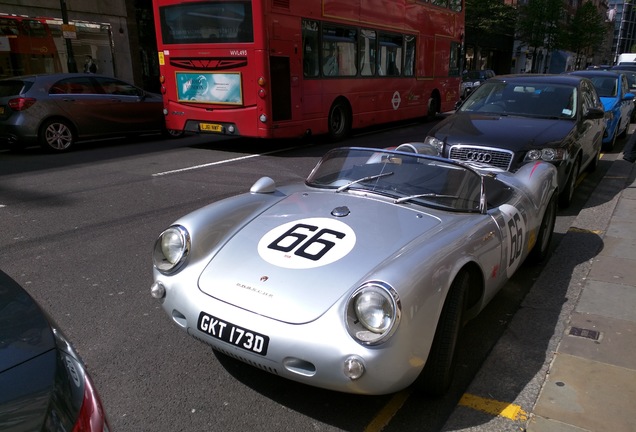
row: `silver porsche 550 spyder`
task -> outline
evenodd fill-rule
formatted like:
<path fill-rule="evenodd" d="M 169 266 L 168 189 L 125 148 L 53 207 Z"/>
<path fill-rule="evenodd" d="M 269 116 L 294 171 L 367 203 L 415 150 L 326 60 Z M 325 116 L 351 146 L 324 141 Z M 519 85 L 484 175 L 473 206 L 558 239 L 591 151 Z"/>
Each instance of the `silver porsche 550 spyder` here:
<path fill-rule="evenodd" d="M 542 162 L 526 165 L 514 173 L 475 163 L 459 162 L 434 156 L 422 145 L 405 144 L 393 150 L 365 148 L 340 148 L 329 151 L 319 162 L 304 183 L 279 187 L 267 176 L 257 181 L 248 193 L 216 202 L 182 217 L 159 235 L 153 251 L 154 277 L 151 292 L 172 320 L 191 336 L 212 346 L 215 350 L 275 374 L 310 385 L 350 393 L 386 395 L 413 384 L 430 395 L 444 394 L 453 375 L 456 344 L 462 325 L 481 310 L 527 258 L 541 261 L 549 251 L 557 210 L 557 175 L 554 165 Z"/>

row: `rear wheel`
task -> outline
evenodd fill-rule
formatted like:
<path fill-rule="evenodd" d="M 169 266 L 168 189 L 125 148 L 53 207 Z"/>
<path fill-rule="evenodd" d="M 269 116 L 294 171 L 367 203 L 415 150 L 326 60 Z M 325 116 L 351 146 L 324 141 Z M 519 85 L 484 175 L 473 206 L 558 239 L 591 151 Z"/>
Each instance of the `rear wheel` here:
<path fill-rule="evenodd" d="M 450 386 L 454 373 L 456 358 L 456 348 L 463 322 L 463 317 L 470 281 L 470 273 L 462 270 L 456 277 L 451 286 L 444 304 L 426 364 L 420 375 L 415 382 L 415 386 L 424 393 L 434 396 L 442 396 Z"/>
<path fill-rule="evenodd" d="M 47 120 L 41 127 L 38 137 L 40 145 L 47 150 L 58 152 L 63 152 L 68 150 L 75 144 L 76 140 L 72 128 L 68 122 L 64 120 L 55 120 Z"/>
<path fill-rule="evenodd" d="M 575 161 L 569 177 L 563 190 L 560 194 L 559 199 L 559 203 L 562 208 L 567 208 L 571 203 L 576 185 L 580 169 L 580 161 L 577 156 L 577 159 Z"/>
<path fill-rule="evenodd" d="M 329 135 L 333 141 L 339 141 L 345 138 L 351 132 L 351 115 L 349 107 L 343 100 L 337 100 L 332 106 L 329 112 L 328 123 L 328 131 Z"/>
<path fill-rule="evenodd" d="M 429 99 L 428 104 L 426 120 L 431 121 L 435 119 L 441 108 L 440 109 L 441 104 L 437 96 L 438 95 L 432 95 Z"/>
<path fill-rule="evenodd" d="M 614 149 L 618 134 L 618 123 L 615 128 L 614 133 L 610 142 L 604 144 L 604 149 L 607 151 L 611 151 Z"/>
<path fill-rule="evenodd" d="M 557 210 L 557 203 L 556 194 L 553 194 L 546 208 L 539 230 L 535 244 L 529 255 L 529 259 L 531 262 L 538 263 L 543 261 L 547 257 L 555 225 Z"/>

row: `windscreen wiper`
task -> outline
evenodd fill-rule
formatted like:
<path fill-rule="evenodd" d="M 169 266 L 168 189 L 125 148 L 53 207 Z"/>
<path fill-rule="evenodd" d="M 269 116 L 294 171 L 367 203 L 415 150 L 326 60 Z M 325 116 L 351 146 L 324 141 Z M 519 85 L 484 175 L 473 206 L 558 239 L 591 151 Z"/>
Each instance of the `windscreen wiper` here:
<path fill-rule="evenodd" d="M 338 193 L 346 190 L 351 186 L 355 184 L 380 178 L 383 177 L 388 176 L 393 174 L 393 172 L 385 172 L 387 173 L 382 173 L 374 175 L 364 177 L 350 182 L 336 189 L 336 193 Z"/>
<path fill-rule="evenodd" d="M 449 195 L 433 193 L 426 193 L 424 194 L 420 194 L 403 197 L 395 200 L 394 203 L 396 204 L 403 203 L 410 200 L 420 198 L 426 197 L 443 198 L 453 198 L 457 199 L 461 197 L 454 195 Z"/>

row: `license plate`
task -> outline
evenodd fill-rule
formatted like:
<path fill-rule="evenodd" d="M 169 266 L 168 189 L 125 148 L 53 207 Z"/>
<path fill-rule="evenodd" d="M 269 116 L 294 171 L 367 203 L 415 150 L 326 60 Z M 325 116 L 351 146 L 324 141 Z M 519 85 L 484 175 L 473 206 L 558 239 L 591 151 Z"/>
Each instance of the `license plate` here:
<path fill-rule="evenodd" d="M 210 315 L 201 311 L 197 323 L 198 330 L 218 339 L 238 347 L 257 354 L 266 356 L 269 342 L 269 337 L 265 335 L 240 327 L 226 321 L 221 320 Z"/>
<path fill-rule="evenodd" d="M 218 132 L 222 132 L 223 130 L 223 126 L 219 124 L 199 123 L 199 127 L 201 131 Z"/>

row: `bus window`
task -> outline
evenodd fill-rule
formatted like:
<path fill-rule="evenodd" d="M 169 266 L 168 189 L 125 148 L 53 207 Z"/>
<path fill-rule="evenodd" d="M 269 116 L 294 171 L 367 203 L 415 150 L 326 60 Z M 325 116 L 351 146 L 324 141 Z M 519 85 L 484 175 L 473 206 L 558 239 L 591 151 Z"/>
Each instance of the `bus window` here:
<path fill-rule="evenodd" d="M 374 76 L 376 68 L 376 32 L 372 30 L 361 29 L 361 36 L 359 40 L 360 62 L 360 74 L 363 76 Z"/>
<path fill-rule="evenodd" d="M 407 35 L 409 36 L 405 36 L 405 61 L 403 75 L 406 76 L 414 76 L 415 64 L 416 56 L 415 54 L 416 40 L 415 36 Z"/>
<path fill-rule="evenodd" d="M 319 57 L 318 22 L 310 20 L 303 20 L 302 23 L 303 51 L 303 75 L 306 77 L 319 77 Z"/>
<path fill-rule="evenodd" d="M 167 44 L 183 43 L 200 43 L 219 42 L 224 43 L 253 42 L 253 28 L 251 3 L 243 1 L 182 3 L 160 9 L 161 17 L 161 31 L 163 42 Z"/>
<path fill-rule="evenodd" d="M 401 72 L 400 69 L 402 58 L 403 37 L 399 35 L 380 34 L 379 72 L 380 75 L 385 76 L 399 76 Z"/>
<path fill-rule="evenodd" d="M 449 76 L 459 76 L 460 72 L 461 47 L 459 43 L 453 42 L 451 44 L 450 53 L 449 72 Z"/>
<path fill-rule="evenodd" d="M 327 25 L 323 25 L 323 45 L 322 68 L 324 76 L 355 76 L 357 73 L 357 30 L 352 28 L 338 27 Z"/>

